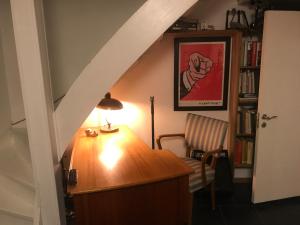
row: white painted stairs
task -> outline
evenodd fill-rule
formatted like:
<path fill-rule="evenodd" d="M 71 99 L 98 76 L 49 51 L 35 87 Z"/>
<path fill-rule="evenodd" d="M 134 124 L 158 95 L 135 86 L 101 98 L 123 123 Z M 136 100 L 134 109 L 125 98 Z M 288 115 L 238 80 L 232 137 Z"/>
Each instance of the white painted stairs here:
<path fill-rule="evenodd" d="M 9 128 L 4 134 L 0 135 L 0 225 L 33 225 L 35 195 L 35 191 L 33 183 L 33 176 L 30 155 L 27 133 L 26 128 Z"/>

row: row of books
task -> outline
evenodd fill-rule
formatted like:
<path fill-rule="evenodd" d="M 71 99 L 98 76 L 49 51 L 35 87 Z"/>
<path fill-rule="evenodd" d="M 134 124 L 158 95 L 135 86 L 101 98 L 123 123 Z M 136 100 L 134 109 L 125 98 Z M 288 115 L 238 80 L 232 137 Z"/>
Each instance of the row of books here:
<path fill-rule="evenodd" d="M 249 70 L 248 70 L 241 72 L 240 76 L 239 85 L 239 89 L 240 97 L 253 97 L 257 96 L 258 84 L 259 81 L 257 72 Z"/>
<path fill-rule="evenodd" d="M 196 31 L 198 28 L 198 20 L 194 19 L 190 19 L 182 18 L 178 20 L 167 30 L 170 31 Z"/>
<path fill-rule="evenodd" d="M 235 148 L 235 155 L 234 159 L 235 165 L 252 165 L 253 161 L 254 147 L 254 142 L 253 140 L 241 139 L 236 139 Z"/>
<path fill-rule="evenodd" d="M 256 110 L 239 110 L 237 114 L 237 135 L 254 135 L 256 128 Z"/>
<path fill-rule="evenodd" d="M 262 46 L 260 41 L 254 40 L 250 38 L 246 38 L 242 40 L 241 59 L 241 66 L 249 66 L 253 67 L 258 66 L 260 65 L 261 57 L 261 48 Z"/>

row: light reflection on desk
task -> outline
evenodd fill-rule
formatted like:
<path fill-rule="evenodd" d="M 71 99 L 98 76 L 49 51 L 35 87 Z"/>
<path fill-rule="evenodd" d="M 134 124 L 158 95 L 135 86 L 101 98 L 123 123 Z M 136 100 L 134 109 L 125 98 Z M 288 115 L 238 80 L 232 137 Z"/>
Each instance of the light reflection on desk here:
<path fill-rule="evenodd" d="M 179 159 L 175 155 L 168 151 L 153 151 L 142 141 L 126 126 L 120 126 L 119 132 L 111 133 L 101 133 L 96 137 L 86 137 L 84 133 L 84 129 L 80 130 L 74 142 L 71 163 L 71 167 L 78 171 L 78 180 L 77 185 L 68 185 L 68 191 L 74 195 L 86 193 L 99 192 L 117 189 L 156 182 L 177 177 L 186 176 L 184 175 L 194 172 Z"/>
<path fill-rule="evenodd" d="M 115 135 L 110 138 L 104 146 L 103 149 L 98 156 L 98 159 L 104 164 L 107 169 L 113 169 L 114 167 L 121 158 L 123 154 L 123 151 L 118 144 L 118 140 L 119 140 L 124 137 L 118 133 L 115 134 Z"/>

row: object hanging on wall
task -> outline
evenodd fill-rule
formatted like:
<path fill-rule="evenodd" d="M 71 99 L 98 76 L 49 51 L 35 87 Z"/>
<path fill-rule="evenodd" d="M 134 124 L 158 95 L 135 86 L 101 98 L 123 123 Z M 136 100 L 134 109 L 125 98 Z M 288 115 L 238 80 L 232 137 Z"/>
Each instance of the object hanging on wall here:
<path fill-rule="evenodd" d="M 174 42 L 175 53 L 174 66 L 174 111 L 219 110 L 227 110 L 228 87 L 229 67 L 231 43 L 230 37 L 223 36 L 225 37 L 198 37 L 176 38 Z"/>
<path fill-rule="evenodd" d="M 230 10 L 227 10 L 226 15 L 226 23 L 225 25 L 226 29 L 233 29 L 248 30 L 249 28 L 249 24 L 246 15 L 245 11 L 241 10 L 237 10 L 234 8 Z"/>
<path fill-rule="evenodd" d="M 151 133 L 152 149 L 156 148 L 155 147 L 155 142 L 154 138 L 155 140 L 154 127 L 154 96 L 150 96 L 151 108 Z"/>
<path fill-rule="evenodd" d="M 102 100 L 98 103 L 97 108 L 103 109 L 106 110 L 119 110 L 123 108 L 123 107 L 122 103 L 118 100 L 113 98 L 111 98 L 111 94 L 108 92 Z M 103 126 L 100 128 L 100 132 L 107 133 L 117 132 L 120 129 L 117 127 L 112 125 L 108 118 L 106 118 L 107 125 Z"/>

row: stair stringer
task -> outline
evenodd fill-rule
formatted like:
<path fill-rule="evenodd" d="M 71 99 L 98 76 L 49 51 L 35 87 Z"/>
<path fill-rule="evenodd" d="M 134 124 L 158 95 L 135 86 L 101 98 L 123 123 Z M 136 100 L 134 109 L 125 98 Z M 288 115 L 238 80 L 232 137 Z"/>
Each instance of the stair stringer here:
<path fill-rule="evenodd" d="M 133 14 L 102 48 L 84 69 L 75 81 L 57 108 L 54 113 L 54 118 L 56 122 L 56 130 L 58 145 L 58 155 L 60 159 L 76 131 L 80 126 L 95 106 L 110 88 L 130 67 L 166 30 L 170 26 L 182 15 L 195 4 L 198 0 L 148 0 Z"/>

